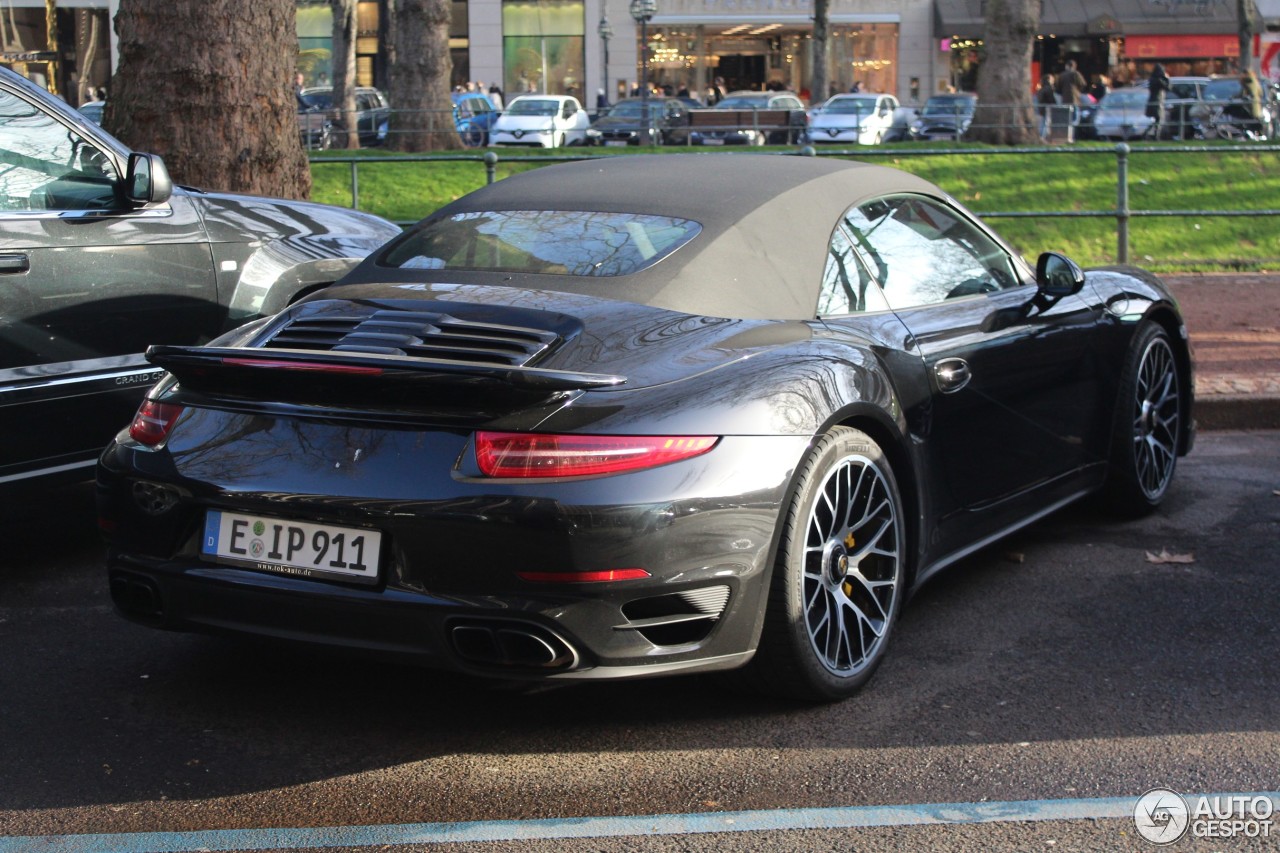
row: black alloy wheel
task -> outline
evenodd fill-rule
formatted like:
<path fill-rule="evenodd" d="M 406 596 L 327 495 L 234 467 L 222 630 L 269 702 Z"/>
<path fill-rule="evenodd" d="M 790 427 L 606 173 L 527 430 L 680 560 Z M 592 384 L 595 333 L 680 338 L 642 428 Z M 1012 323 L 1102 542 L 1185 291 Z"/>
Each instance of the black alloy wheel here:
<path fill-rule="evenodd" d="M 902 501 L 893 472 L 878 443 L 859 430 L 837 426 L 817 441 L 799 474 L 800 480 L 786 515 L 773 576 L 765 628 L 757 654 L 751 665 L 757 686 L 765 691 L 810 701 L 829 701 L 850 697 L 870 679 L 885 653 L 902 601 L 907 549 Z"/>

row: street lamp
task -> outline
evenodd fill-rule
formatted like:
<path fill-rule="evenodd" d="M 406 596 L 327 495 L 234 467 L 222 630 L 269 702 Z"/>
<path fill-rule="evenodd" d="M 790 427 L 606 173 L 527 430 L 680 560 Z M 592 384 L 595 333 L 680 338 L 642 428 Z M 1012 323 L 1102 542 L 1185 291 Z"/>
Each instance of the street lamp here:
<path fill-rule="evenodd" d="M 645 145 L 650 142 L 650 126 L 648 106 L 648 93 L 649 89 L 648 72 L 648 52 L 647 25 L 649 21 L 657 12 L 657 0 L 631 0 L 629 8 L 630 14 L 641 26 L 642 71 L 640 89 L 642 125 L 639 140 L 640 144 Z"/>
<path fill-rule="evenodd" d="M 603 10 L 598 27 L 598 33 L 602 41 L 603 48 L 602 87 L 606 103 L 608 102 L 609 82 L 609 41 L 614 33 Z M 604 105 L 597 104 L 598 109 Z"/>

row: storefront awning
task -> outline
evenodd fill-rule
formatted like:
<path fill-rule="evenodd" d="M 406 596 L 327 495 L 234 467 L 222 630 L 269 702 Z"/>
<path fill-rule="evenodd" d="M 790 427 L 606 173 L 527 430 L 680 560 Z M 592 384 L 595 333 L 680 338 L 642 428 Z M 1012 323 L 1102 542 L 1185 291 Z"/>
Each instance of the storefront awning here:
<path fill-rule="evenodd" d="M 1132 59 L 1189 59 L 1211 57 L 1239 57 L 1239 41 L 1236 33 L 1215 35 L 1137 35 L 1125 37 L 1125 54 Z"/>
<path fill-rule="evenodd" d="M 1040 33 L 1045 35 L 1072 36 L 1176 35 L 1189 32 L 1200 34 L 1228 34 L 1236 32 L 1235 3 L 1198 0 L 1056 0 L 1043 0 Z M 937 17 L 935 34 L 939 37 L 983 38 L 985 31 L 981 0 L 937 0 L 935 8 Z M 1280 6 L 1280 0 L 1255 0 L 1261 12 L 1264 5 Z M 1202 55 L 1228 55 L 1215 53 Z"/>

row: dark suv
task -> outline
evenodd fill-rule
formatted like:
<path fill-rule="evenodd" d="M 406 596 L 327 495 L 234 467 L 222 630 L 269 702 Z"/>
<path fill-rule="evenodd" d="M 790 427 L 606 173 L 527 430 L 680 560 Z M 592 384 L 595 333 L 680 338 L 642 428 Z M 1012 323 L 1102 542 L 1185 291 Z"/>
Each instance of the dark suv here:
<path fill-rule="evenodd" d="M 311 149 L 328 149 L 334 144 L 336 137 L 344 132 L 345 122 L 340 110 L 333 106 L 333 87 L 313 87 L 300 90 L 297 97 L 300 133 L 304 146 Z M 366 147 L 381 145 L 388 134 L 391 109 L 385 94 L 374 87 L 357 87 L 355 91 L 356 109 L 356 122 L 360 145 Z"/>
<path fill-rule="evenodd" d="M 400 229 L 374 216 L 323 205 L 174 187 L 159 156 L 132 152 L 59 99 L 5 68 L 0 72 L 0 490 L 38 479 L 89 477 L 96 456 L 118 429 L 129 424 L 145 390 L 162 374 L 140 355 L 150 343 L 196 344 L 259 316 L 274 313 L 303 294 L 335 281 Z"/>

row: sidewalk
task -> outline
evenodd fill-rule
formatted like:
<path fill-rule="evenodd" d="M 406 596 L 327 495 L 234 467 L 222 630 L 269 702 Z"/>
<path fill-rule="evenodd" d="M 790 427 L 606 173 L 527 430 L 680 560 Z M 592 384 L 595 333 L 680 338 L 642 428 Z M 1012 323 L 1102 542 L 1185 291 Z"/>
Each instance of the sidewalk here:
<path fill-rule="evenodd" d="M 1196 367 L 1196 418 L 1201 429 L 1280 429 L 1280 274 L 1194 274 L 1161 276 L 1179 301 L 1190 336 Z"/>

